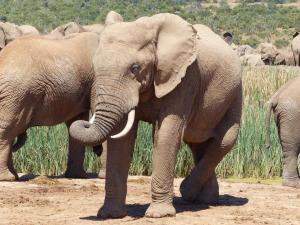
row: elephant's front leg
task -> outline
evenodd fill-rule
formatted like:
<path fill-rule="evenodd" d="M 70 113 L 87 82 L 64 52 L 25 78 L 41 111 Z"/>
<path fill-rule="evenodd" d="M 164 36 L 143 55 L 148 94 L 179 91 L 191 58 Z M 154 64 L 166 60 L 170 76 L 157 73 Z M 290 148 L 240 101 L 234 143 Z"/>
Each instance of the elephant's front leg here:
<path fill-rule="evenodd" d="M 85 146 L 81 144 L 76 140 L 69 135 L 69 145 L 68 150 L 69 154 L 68 155 L 68 159 L 67 168 L 65 173 L 65 177 L 70 178 L 87 178 L 87 175 L 83 168 L 85 153 Z M 67 122 L 66 125 L 68 126 L 68 130 L 73 121 L 79 119 L 88 120 L 88 112 L 77 117 L 73 120 Z"/>
<path fill-rule="evenodd" d="M 101 168 L 99 172 L 98 177 L 102 179 L 105 179 L 106 175 L 106 171 L 107 155 L 107 142 L 104 142 L 102 145 L 103 149 L 101 157 Z"/>
<path fill-rule="evenodd" d="M 13 181 L 17 179 L 18 179 L 18 175 L 13 166 L 12 158 L 11 145 L 7 140 L 2 141 L 1 139 L 0 141 L 0 181 Z"/>
<path fill-rule="evenodd" d="M 105 198 L 103 206 L 100 209 L 97 216 L 101 218 L 119 218 L 123 217 L 127 215 L 125 204 L 127 191 L 127 179 L 135 141 L 137 132 L 138 123 L 136 120 L 133 126 L 129 133 L 125 136 L 121 138 L 117 139 L 107 139 L 107 162 L 106 171 L 105 194 Z"/>
<path fill-rule="evenodd" d="M 175 216 L 176 212 L 172 204 L 174 194 L 173 191 L 173 187 L 175 168 L 176 158 L 178 150 L 180 146 L 183 127 L 183 120 L 177 116 L 171 114 L 166 116 L 160 121 L 155 125 L 154 139 L 153 160 L 153 169 L 151 187 L 152 197 L 152 201 L 149 208 L 147 209 L 146 216 L 149 217 L 156 217 Z"/>

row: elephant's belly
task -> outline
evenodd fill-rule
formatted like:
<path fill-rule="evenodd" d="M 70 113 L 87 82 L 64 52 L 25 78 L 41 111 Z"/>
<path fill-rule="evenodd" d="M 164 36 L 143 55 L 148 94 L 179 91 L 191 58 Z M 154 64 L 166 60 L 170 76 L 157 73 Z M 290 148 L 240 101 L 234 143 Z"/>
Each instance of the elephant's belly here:
<path fill-rule="evenodd" d="M 65 122 L 73 119 L 82 113 L 88 111 L 88 107 L 86 107 L 82 104 L 80 104 L 80 100 L 77 104 L 75 102 L 71 102 L 60 104 L 52 104 L 45 106 L 41 107 L 35 111 L 31 121 L 30 126 L 50 126 Z"/>
<path fill-rule="evenodd" d="M 213 129 L 209 129 L 203 130 L 191 128 L 186 128 L 184 131 L 183 140 L 184 142 L 189 143 L 202 143 L 215 136 L 215 130 Z"/>
<path fill-rule="evenodd" d="M 203 110 L 200 111 L 202 112 L 193 115 L 189 121 L 188 122 L 184 131 L 184 141 L 191 143 L 201 143 L 211 138 L 216 136 L 216 131 L 217 127 L 221 121 L 224 114 L 224 113 L 219 110 L 214 111 L 212 110 L 207 111 Z"/>

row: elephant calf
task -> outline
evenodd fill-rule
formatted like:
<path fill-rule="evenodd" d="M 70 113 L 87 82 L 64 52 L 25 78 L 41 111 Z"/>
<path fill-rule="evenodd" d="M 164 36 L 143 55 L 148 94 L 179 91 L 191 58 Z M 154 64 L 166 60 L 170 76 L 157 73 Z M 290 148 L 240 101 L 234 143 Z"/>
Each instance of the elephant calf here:
<path fill-rule="evenodd" d="M 90 91 L 94 75 L 92 59 L 99 42 L 99 35 L 92 33 L 81 33 L 67 39 L 55 40 L 51 40 L 43 36 L 21 37 L 7 45 L 0 53 L 0 163 L 0 181 L 9 181 L 18 178 L 12 164 L 12 148 L 16 149 L 20 147 L 24 144 L 26 137 L 26 131 L 29 127 L 36 126 L 48 126 L 58 124 L 64 122 L 69 126 L 75 119 L 83 118 L 88 119 L 88 115 L 90 102 Z M 83 169 L 84 152 L 85 148 L 72 138 L 69 139 L 69 152 L 68 167 L 66 173 L 66 177 L 85 177 L 86 174 Z M 13 147 L 13 141 L 18 135 L 18 141 Z"/>
<path fill-rule="evenodd" d="M 283 185 L 298 188 L 300 188 L 300 182 L 299 171 L 297 165 L 297 159 L 300 153 L 300 88 L 299 90 L 300 82 L 300 77 L 296 77 L 281 87 L 271 98 L 269 102 L 269 111 L 267 117 L 267 145 L 270 146 L 270 115 L 273 110 L 282 149 L 283 153 Z"/>

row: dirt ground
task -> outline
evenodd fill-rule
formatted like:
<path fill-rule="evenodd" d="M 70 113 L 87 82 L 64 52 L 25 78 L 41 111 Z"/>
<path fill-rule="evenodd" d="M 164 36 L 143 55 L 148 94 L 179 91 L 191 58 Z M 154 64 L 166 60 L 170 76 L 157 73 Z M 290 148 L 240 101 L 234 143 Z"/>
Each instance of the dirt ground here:
<path fill-rule="evenodd" d="M 175 192 L 176 196 L 174 202 L 177 213 L 176 217 L 172 217 L 159 219 L 153 219 L 144 217 L 145 211 L 149 205 L 150 195 L 150 177 L 130 177 L 128 183 L 127 206 L 128 216 L 122 219 L 107 220 L 101 221 L 95 217 L 100 206 L 103 202 L 104 196 L 104 180 L 97 179 L 77 180 L 73 179 L 57 178 L 51 179 L 44 177 L 38 177 L 25 182 L 0 182 L 0 224 L 7 224 L 11 225 L 16 224 L 45 224 L 49 225 L 66 224 L 107 224 L 111 225 L 124 224 L 139 224 L 139 225 L 150 224 L 172 225 L 213 224 L 300 224 L 300 190 L 276 185 L 251 184 L 220 181 L 220 199 L 218 205 L 211 206 L 187 203 L 180 198 L 179 187 L 182 179 L 175 179 Z"/>

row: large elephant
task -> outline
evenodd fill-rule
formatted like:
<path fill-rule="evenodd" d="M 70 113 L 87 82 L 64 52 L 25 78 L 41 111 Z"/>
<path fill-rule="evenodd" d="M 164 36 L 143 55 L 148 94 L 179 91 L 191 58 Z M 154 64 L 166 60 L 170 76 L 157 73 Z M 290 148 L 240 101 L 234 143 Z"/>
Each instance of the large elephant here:
<path fill-rule="evenodd" d="M 51 40 L 43 36 L 21 37 L 7 45 L 0 53 L 0 167 L 0 181 L 8 181 L 17 179 L 18 176 L 13 167 L 12 162 L 12 150 L 16 150 L 24 144 L 26 139 L 26 130 L 31 127 L 36 126 L 46 126 L 55 125 L 64 122 L 69 126 L 71 122 L 79 118 L 88 119 L 90 96 L 90 90 L 94 77 L 92 59 L 99 43 L 99 35 L 92 33 L 83 33 L 67 39 L 55 40 Z M 69 139 L 69 156 L 66 177 L 87 177 L 83 168 L 84 153 L 85 147 L 72 138 Z M 13 145 L 14 138 L 17 137 L 17 143 Z"/>
<path fill-rule="evenodd" d="M 143 120 L 153 124 L 153 138 L 154 142 L 153 157 L 153 170 L 151 187 L 152 202 L 146 213 L 147 217 L 154 217 L 175 216 L 175 209 L 172 204 L 173 198 L 173 185 L 176 157 L 182 139 L 190 146 L 194 156 L 195 166 L 190 174 L 183 182 L 180 189 L 183 198 L 189 201 L 216 202 L 219 192 L 215 171 L 217 165 L 233 146 L 238 135 L 242 103 L 241 67 L 239 59 L 229 45 L 220 37 L 211 31 L 208 27 L 201 25 L 191 25 L 178 16 L 166 13 L 148 17 L 144 17 L 132 22 L 127 23 L 118 21 L 106 26 L 101 34 L 100 43 L 94 58 L 95 79 L 92 92 L 93 99 L 91 107 L 95 113 L 95 120 L 91 123 L 82 120 L 74 122 L 70 128 L 70 135 L 83 144 L 94 145 L 107 139 L 106 195 L 104 204 L 98 213 L 98 217 L 121 217 L 126 215 L 125 202 L 127 186 L 126 182 L 139 121 Z M 114 136 L 119 139 L 107 138 L 120 130 L 128 112 L 127 124 L 122 132 Z"/>
<path fill-rule="evenodd" d="M 14 24 L 6 22 L 0 22 L 0 50 L 4 48 L 8 43 L 14 40 L 19 37 L 29 35 L 38 35 L 39 33 L 37 29 L 32 26 L 28 25 L 24 25 L 18 26 Z"/>
<path fill-rule="evenodd" d="M 296 66 L 300 66 L 300 37 L 299 32 L 297 32 L 293 35 L 293 39 L 291 45 L 292 50 L 294 58 L 294 62 Z"/>
<path fill-rule="evenodd" d="M 72 122 L 77 119 L 88 119 L 90 106 L 90 94 L 94 79 L 94 72 L 92 59 L 98 46 L 100 36 L 96 33 L 87 32 L 80 34 L 72 34 L 65 38 L 53 39 L 50 35 L 22 37 L 7 45 L 7 47 L 0 52 L 0 113 L 0 181 L 13 180 L 19 178 L 13 167 L 12 160 L 12 150 L 15 151 L 24 145 L 26 138 L 26 131 L 29 127 L 53 125 L 64 122 L 69 127 Z M 83 168 L 84 152 L 84 145 L 80 145 L 75 139 L 69 137 L 69 154 L 67 168 L 65 175 L 67 177 L 80 178 L 87 176 Z M 122 16 L 112 11 L 107 14 L 106 21 L 109 21 L 116 17 L 122 20 Z M 97 155 L 101 155 L 101 147 L 100 143 L 94 147 L 94 151 Z M 14 138 L 17 137 L 17 142 L 13 145 Z"/>
<path fill-rule="evenodd" d="M 273 111 L 279 137 L 282 148 L 283 156 L 283 185 L 298 188 L 300 188 L 300 181 L 299 172 L 297 164 L 297 160 L 300 153 L 300 88 L 299 90 L 300 82 L 300 77 L 296 77 L 288 82 L 284 85 L 270 98 L 269 103 L 269 110 L 267 116 L 267 121 L 266 125 L 267 129 L 267 137 L 266 141 L 269 148 L 270 146 L 270 116 L 272 111 Z"/>

